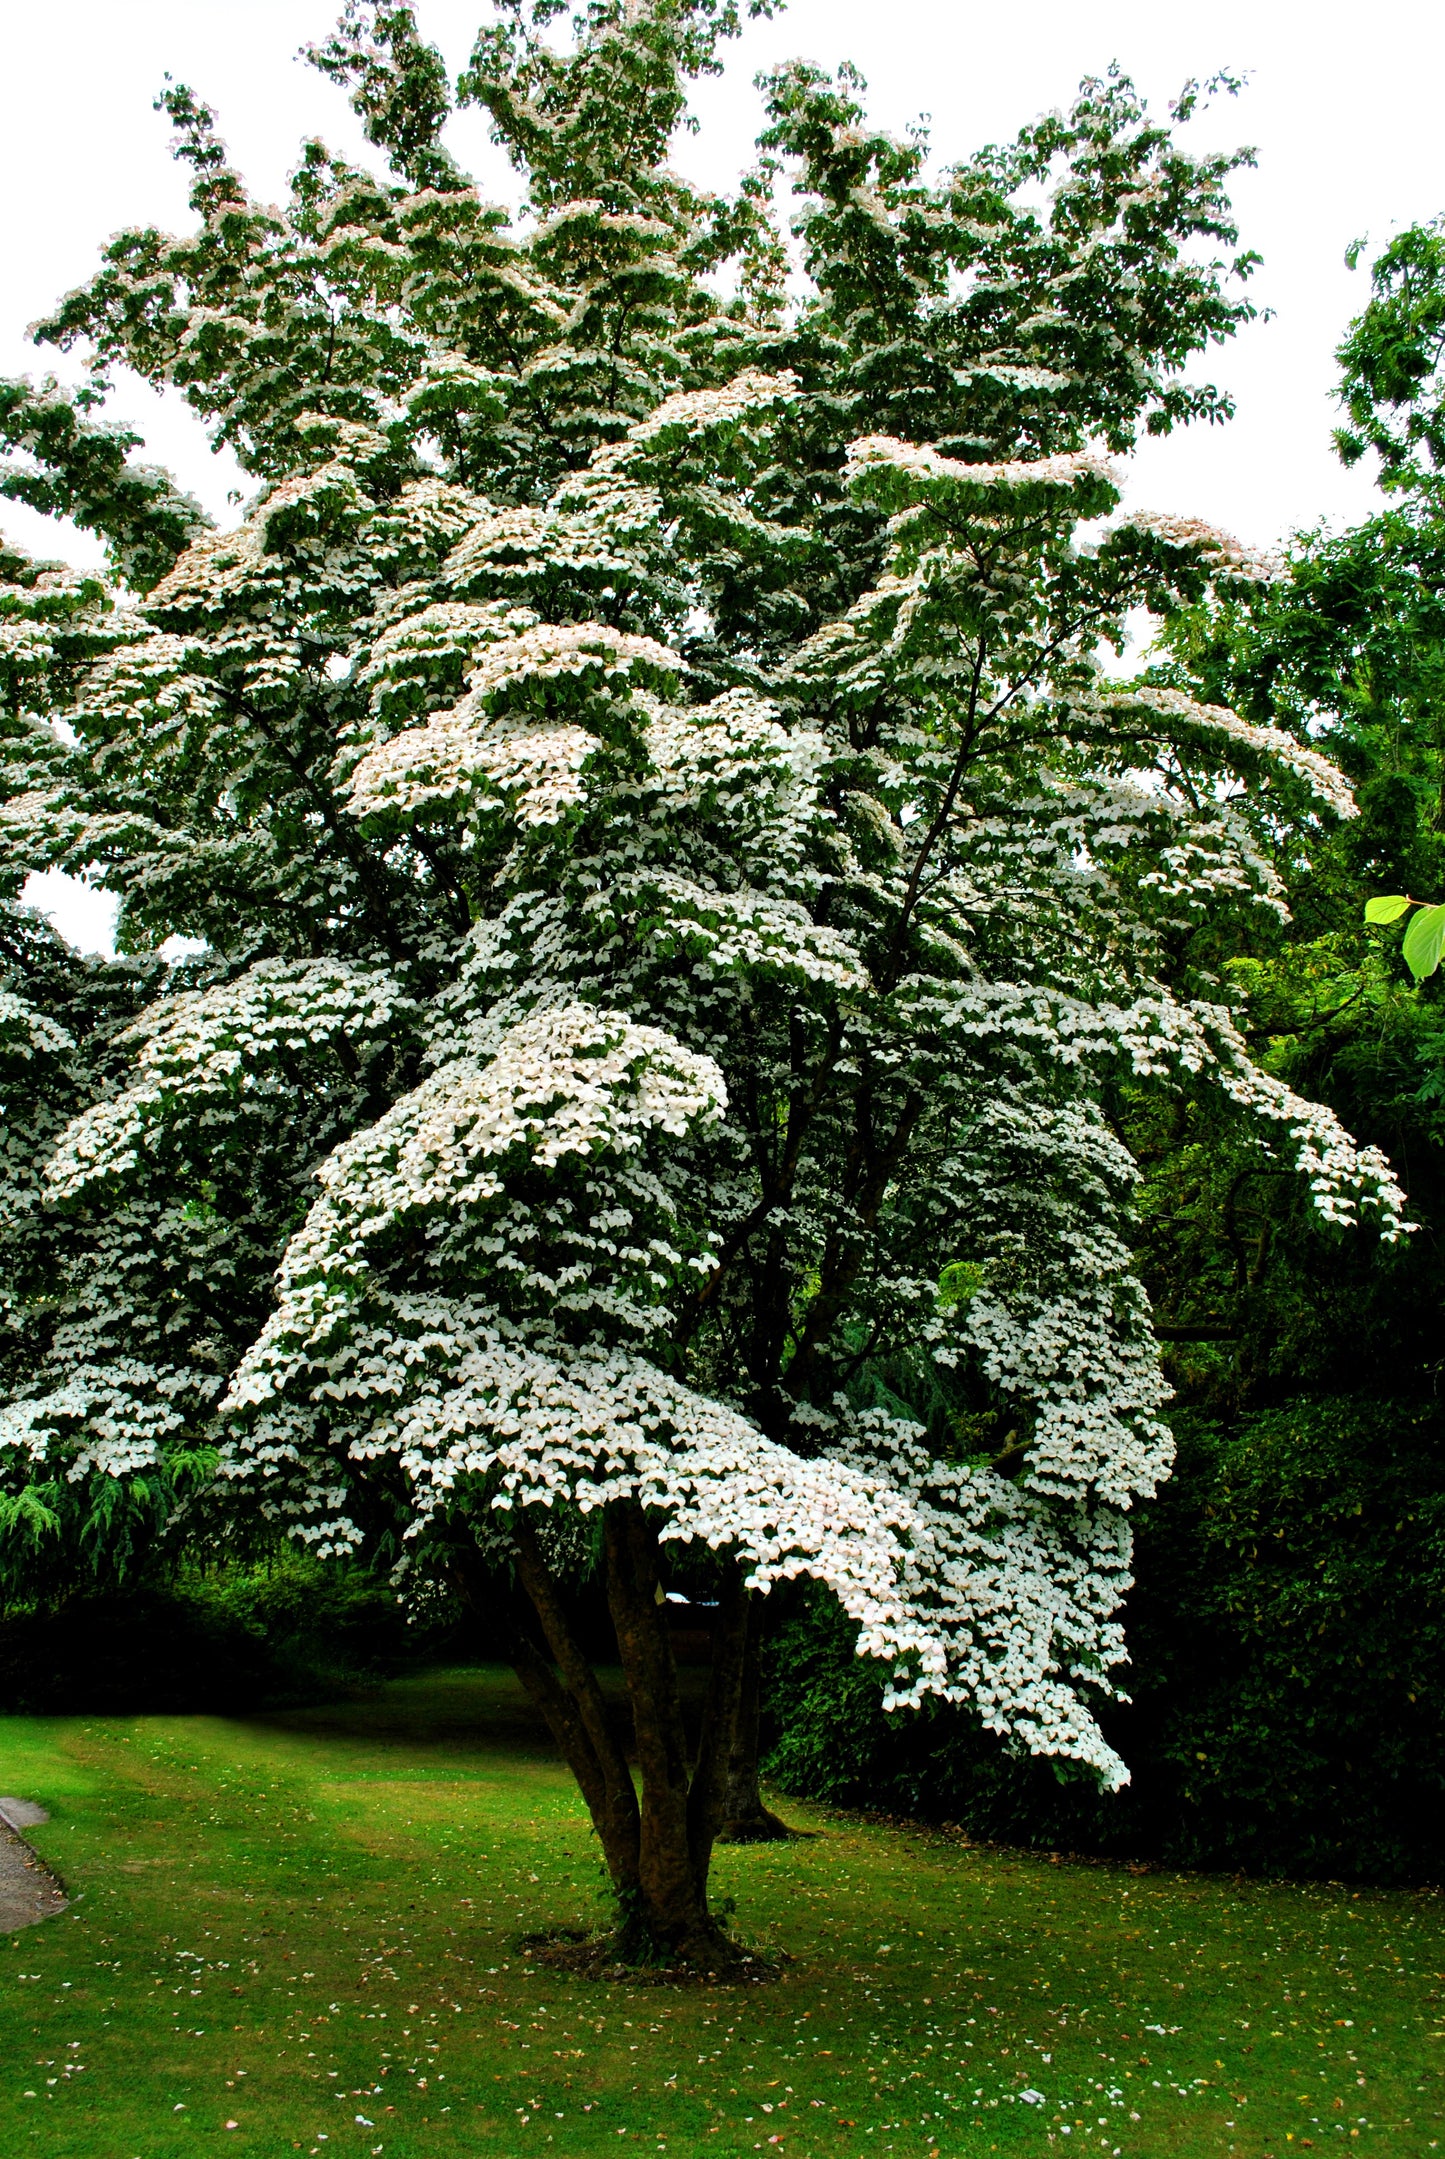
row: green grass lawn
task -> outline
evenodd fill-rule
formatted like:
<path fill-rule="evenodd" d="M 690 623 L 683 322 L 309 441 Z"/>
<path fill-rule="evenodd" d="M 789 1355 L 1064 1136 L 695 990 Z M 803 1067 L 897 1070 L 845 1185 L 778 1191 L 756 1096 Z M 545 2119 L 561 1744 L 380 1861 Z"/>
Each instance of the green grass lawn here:
<path fill-rule="evenodd" d="M 363 1702 L 266 1718 L 0 1719 L 0 1790 L 38 1799 L 54 1816 L 34 1839 L 77 1896 L 63 1918 L 0 1940 L 0 2154 L 62 2159 L 143 2159 L 201 2149 L 339 2158 L 636 2151 L 855 2159 L 894 2154 L 1266 2155 L 1348 2148 L 1406 2159 L 1441 2142 L 1445 1913 L 1437 1896 L 1274 1885 L 1056 1863 L 788 1804 L 809 1841 L 720 1852 L 715 1877 L 748 1938 L 791 1957 L 778 1984 L 739 1992 L 602 1984 L 530 1968 L 517 1937 L 547 1924 L 590 1924 L 600 1913 L 597 1851 L 569 1781 L 532 1724 L 510 1674 L 467 1670 L 396 1683 Z"/>

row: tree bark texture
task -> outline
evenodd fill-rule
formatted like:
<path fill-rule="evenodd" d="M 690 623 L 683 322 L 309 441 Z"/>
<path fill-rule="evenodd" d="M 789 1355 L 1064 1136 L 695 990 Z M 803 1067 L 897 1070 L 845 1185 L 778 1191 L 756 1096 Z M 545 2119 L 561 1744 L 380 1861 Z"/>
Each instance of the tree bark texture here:
<path fill-rule="evenodd" d="M 657 1536 L 641 1505 L 611 1502 L 603 1514 L 607 1597 L 633 1719 L 638 1782 L 609 1720 L 597 1676 L 575 1636 L 558 1583 L 547 1566 L 527 1509 L 515 1509 L 512 1524 L 516 1574 L 534 1624 L 514 1613 L 507 1629 L 511 1658 L 522 1684 L 548 1725 L 588 1805 L 619 1907 L 623 1953 L 719 1968 L 736 1955 L 707 1902 L 713 1844 L 721 1831 L 738 1760 L 739 1713 L 748 1688 L 749 1598 L 736 1565 L 727 1569 L 720 1597 L 708 1691 L 696 1750 L 689 1747 L 667 1615 Z M 753 1711 L 752 1763 L 756 1782 L 756 1715 Z"/>

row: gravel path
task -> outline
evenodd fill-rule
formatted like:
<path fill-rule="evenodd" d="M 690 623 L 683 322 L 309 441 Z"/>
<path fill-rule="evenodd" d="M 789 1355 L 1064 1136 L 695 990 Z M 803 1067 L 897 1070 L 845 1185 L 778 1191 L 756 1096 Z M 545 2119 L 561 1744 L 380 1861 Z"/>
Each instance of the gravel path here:
<path fill-rule="evenodd" d="M 11 1823 L 30 1825 L 45 1818 L 43 1811 L 12 1800 L 0 1800 L 0 1935 L 39 1922 L 64 1910 L 67 1901 L 62 1887 Z"/>

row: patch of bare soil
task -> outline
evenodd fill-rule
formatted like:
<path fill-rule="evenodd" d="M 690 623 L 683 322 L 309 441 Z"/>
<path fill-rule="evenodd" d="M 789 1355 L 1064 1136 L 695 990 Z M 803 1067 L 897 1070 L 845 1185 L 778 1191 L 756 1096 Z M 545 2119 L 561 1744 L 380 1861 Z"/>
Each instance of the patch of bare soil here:
<path fill-rule="evenodd" d="M 570 1929 L 557 1929 L 523 1937 L 520 1946 L 523 1955 L 535 1964 L 593 1980 L 639 1986 L 702 1987 L 768 1984 L 780 1978 L 789 1958 L 785 1955 L 765 1955 L 728 1943 L 721 1952 L 699 1961 L 660 1962 L 631 1960 L 621 1953 L 615 1934 L 585 1934 Z"/>

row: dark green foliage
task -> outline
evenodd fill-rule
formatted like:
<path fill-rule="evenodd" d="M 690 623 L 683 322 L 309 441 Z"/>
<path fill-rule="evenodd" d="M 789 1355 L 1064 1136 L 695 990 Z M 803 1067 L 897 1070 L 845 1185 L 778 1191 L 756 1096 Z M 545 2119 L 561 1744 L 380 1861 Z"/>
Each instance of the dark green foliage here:
<path fill-rule="evenodd" d="M 1437 225 L 1399 235 L 1372 268 L 1373 295 L 1341 349 L 1341 395 L 1352 420 L 1340 443 L 1347 457 L 1378 449 L 1389 506 L 1351 532 L 1298 535 L 1282 580 L 1180 612 L 1166 628 L 1155 678 L 1315 743 L 1348 775 L 1360 814 L 1350 820 L 1281 822 L 1267 840 L 1291 912 L 1270 949 L 1220 958 L 1252 1049 L 1266 1068 L 1333 1109 L 1356 1138 L 1382 1148 L 1405 1184 L 1418 1233 L 1393 1254 L 1321 1233 L 1307 1220 L 1286 1180 L 1247 1160 L 1200 1104 L 1171 1109 L 1156 1097 L 1119 1104 L 1119 1120 L 1145 1171 L 1146 1280 L 1172 1346 L 1171 1376 L 1186 1398 L 1233 1413 L 1285 1402 L 1299 1390 L 1401 1398 L 1429 1394 L 1437 1373 L 1445 1194 L 1445 999 L 1434 975 L 1429 906 L 1364 920 L 1367 901 L 1384 894 L 1437 902 L 1445 890 L 1445 537 L 1439 498 L 1440 325 L 1445 322 L 1445 248 Z M 1182 1338 L 1212 1328 L 1212 1345 Z"/>
<path fill-rule="evenodd" d="M 1344 462 L 1355 463 L 1371 448 L 1380 455 L 1383 486 L 1407 490 L 1438 477 L 1445 463 L 1440 366 L 1445 347 L 1445 225 L 1438 219 L 1411 227 L 1396 236 L 1371 266 L 1372 299 L 1352 327 L 1338 355 L 1343 368 L 1342 397 L 1349 421 L 1335 436 Z"/>
<path fill-rule="evenodd" d="M 326 1698 L 457 1646 L 452 1614 L 442 1612 L 433 1626 L 410 1626 L 389 1584 L 363 1569 L 321 1564 L 288 1551 L 267 1564 L 180 1571 L 174 1579 L 78 1593 L 57 1604 L 0 1612 L 0 1714 L 222 1712 Z"/>
<path fill-rule="evenodd" d="M 1445 1291 L 1439 1232 L 1445 1224 L 1445 1007 L 1436 988 L 1413 992 L 1395 954 L 1374 954 L 1354 927 L 1330 937 L 1286 946 L 1269 962 L 1237 963 L 1231 970 L 1260 1060 L 1299 1091 L 1328 1102 L 1358 1141 L 1382 1148 L 1406 1186 L 1415 1233 L 1395 1247 L 1321 1231 L 1280 1169 L 1246 1153 L 1205 1104 L 1138 1096 L 1120 1105 L 1120 1121 L 1144 1173 L 1141 1265 L 1165 1344 L 1168 1375 L 1184 1399 L 1231 1415 L 1309 1394 L 1428 1395 L 1439 1363 L 1439 1314 Z"/>
<path fill-rule="evenodd" d="M 778 1732 L 769 1769 L 783 1789 L 840 1803 L 953 1820 L 981 1838 L 1160 1859 L 1175 1864 L 1392 1882 L 1439 1879 L 1445 1868 L 1445 1414 L 1438 1409 L 1322 1398 L 1247 1417 L 1231 1429 L 1195 1414 L 1177 1417 L 1181 1462 L 1175 1479 L 1138 1525 L 1137 1585 L 1128 1612 L 1134 1703 L 1105 1713 L 1107 1734 L 1133 1766 L 1133 1784 L 1115 1797 L 1100 1796 L 1086 1780 L 1062 1780 L 1047 1761 L 1011 1757 L 963 1711 L 934 1707 L 916 1716 L 884 1717 L 876 1669 L 851 1656 L 847 1630 L 821 1598 L 786 1621 L 775 1643 L 771 1705 Z"/>

